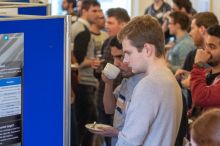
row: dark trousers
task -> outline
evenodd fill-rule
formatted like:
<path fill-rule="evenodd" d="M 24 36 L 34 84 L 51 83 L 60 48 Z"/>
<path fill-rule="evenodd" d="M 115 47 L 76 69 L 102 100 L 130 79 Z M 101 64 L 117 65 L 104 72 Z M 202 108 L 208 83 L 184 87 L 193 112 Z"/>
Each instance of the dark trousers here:
<path fill-rule="evenodd" d="M 90 133 L 85 127 L 86 124 L 88 123 L 92 123 L 95 121 L 97 121 L 97 114 L 95 104 L 95 87 L 87 85 L 78 84 L 77 86 L 76 99 L 76 113 L 79 137 L 79 141 L 81 145 L 82 146 L 92 146 L 93 138 L 93 134 Z"/>
<path fill-rule="evenodd" d="M 107 114 L 105 113 L 104 109 L 100 108 L 98 108 L 98 123 L 101 123 L 109 125 L 113 125 L 113 115 Z M 111 137 L 104 137 L 106 145 L 107 146 L 111 146 Z"/>
<path fill-rule="evenodd" d="M 75 104 L 73 104 L 75 103 L 71 104 L 71 146 L 78 146 L 79 145 L 78 142 L 78 136 L 77 131 L 78 133 L 76 118 L 75 108 Z"/>
<path fill-rule="evenodd" d="M 187 110 L 186 100 L 183 94 L 182 95 L 183 108 L 181 121 L 179 129 L 175 143 L 175 145 L 173 146 L 182 146 L 183 144 L 184 137 L 186 136 L 188 127 L 188 123 Z"/>

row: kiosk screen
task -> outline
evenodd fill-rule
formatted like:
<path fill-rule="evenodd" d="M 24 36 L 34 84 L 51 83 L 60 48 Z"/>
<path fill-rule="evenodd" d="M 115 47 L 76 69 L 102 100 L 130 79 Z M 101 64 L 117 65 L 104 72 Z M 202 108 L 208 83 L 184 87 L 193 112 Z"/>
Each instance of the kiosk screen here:
<path fill-rule="evenodd" d="M 23 91 L 22 79 L 23 79 L 22 75 L 24 55 L 24 33 L 12 33 L 10 34 L 0 34 L 0 145 L 10 145 L 8 146 L 15 145 L 21 145 L 22 125 L 22 99 L 23 95 L 22 89 Z"/>

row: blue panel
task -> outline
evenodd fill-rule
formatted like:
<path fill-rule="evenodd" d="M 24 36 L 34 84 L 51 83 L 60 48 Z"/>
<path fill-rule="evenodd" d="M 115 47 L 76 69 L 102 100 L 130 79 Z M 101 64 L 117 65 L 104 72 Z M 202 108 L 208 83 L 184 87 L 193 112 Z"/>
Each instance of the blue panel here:
<path fill-rule="evenodd" d="M 63 146 L 63 95 L 64 91 L 63 89 L 63 85 L 64 55 L 64 18 L 57 18 L 55 19 L 31 20 L 3 21 L 0 22 L 0 33 L 24 33 L 24 86 L 23 109 L 23 142 L 22 146 Z"/>
<path fill-rule="evenodd" d="M 46 16 L 47 14 L 47 7 L 45 6 L 40 6 L 36 7 L 28 7 L 18 8 L 18 14 L 29 15 L 37 15 Z"/>

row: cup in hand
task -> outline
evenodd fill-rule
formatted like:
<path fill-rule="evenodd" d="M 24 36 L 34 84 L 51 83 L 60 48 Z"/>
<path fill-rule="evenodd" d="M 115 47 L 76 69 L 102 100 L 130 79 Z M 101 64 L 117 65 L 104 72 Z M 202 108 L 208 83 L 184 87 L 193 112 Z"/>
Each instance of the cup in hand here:
<path fill-rule="evenodd" d="M 120 69 L 114 65 L 110 63 L 107 63 L 103 71 L 103 74 L 109 79 L 115 79 L 118 75 L 120 73 Z"/>

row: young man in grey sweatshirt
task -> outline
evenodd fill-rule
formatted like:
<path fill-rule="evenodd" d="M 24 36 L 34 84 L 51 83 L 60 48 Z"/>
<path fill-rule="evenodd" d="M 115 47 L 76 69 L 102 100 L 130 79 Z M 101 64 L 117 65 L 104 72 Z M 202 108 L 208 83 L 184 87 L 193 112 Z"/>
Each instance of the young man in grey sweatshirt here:
<path fill-rule="evenodd" d="M 123 50 L 125 54 L 124 61 L 128 66 L 132 68 L 132 72 L 136 74 L 139 73 L 144 73 L 145 77 L 137 84 L 133 92 L 130 103 L 126 109 L 126 115 L 124 127 L 119 133 L 118 140 L 116 145 L 119 146 L 173 146 L 175 142 L 179 128 L 183 107 L 181 90 L 174 76 L 167 66 L 164 56 L 164 38 L 161 26 L 160 26 L 159 22 L 149 15 L 134 17 L 121 31 L 118 36 L 123 46 Z"/>

